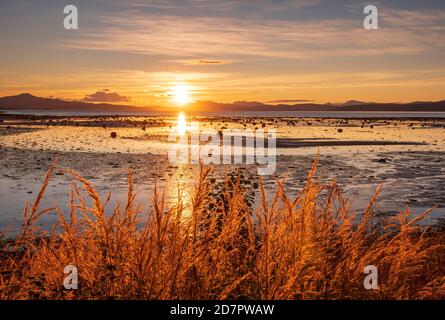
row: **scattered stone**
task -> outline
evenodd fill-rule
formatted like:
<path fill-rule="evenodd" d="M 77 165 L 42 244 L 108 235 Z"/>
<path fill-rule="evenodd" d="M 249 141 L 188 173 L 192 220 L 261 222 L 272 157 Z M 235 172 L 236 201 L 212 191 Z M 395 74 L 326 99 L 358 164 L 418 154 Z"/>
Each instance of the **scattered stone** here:
<path fill-rule="evenodd" d="M 117 138 L 117 133 L 115 132 L 111 132 L 110 137 L 114 139 Z"/>

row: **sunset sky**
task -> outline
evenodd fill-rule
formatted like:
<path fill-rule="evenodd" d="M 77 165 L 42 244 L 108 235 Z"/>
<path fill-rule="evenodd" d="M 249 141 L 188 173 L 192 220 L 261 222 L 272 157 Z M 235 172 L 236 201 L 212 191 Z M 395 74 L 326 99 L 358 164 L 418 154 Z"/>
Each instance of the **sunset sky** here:
<path fill-rule="evenodd" d="M 15 0 L 0 0 L 0 96 L 11 95 L 27 92 L 40 96 L 91 101 L 102 101 L 140 105 L 165 105 L 174 102 L 173 93 L 178 103 L 194 100 L 211 100 L 221 102 L 231 102 L 241 100 L 291 103 L 300 101 L 329 102 L 340 102 L 352 99 L 382 102 L 403 102 L 419 100 L 445 100 L 445 0 L 407 0 L 366 2 L 349 0 L 178 0 L 128 1 L 104 0 L 83 1 Z M 376 5 L 379 10 L 379 30 L 368 31 L 363 28 L 363 7 L 368 3 Z M 68 4 L 76 5 L 79 11 L 79 30 L 66 31 L 63 27 L 63 7 Z"/>

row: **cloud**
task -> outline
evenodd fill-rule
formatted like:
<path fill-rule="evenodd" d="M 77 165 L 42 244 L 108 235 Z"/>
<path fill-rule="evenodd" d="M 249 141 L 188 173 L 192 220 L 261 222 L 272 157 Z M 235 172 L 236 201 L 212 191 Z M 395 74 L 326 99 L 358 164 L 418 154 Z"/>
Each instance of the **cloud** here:
<path fill-rule="evenodd" d="M 226 16 L 189 16 L 166 14 L 153 14 L 137 11 L 131 11 L 126 14 L 96 17 L 101 25 L 90 32 L 84 32 L 77 37 L 68 37 L 62 45 L 70 48 L 124 52 L 162 56 L 166 60 L 184 61 L 184 64 L 199 61 L 202 56 L 211 56 L 213 61 L 250 61 L 254 58 L 297 59 L 314 59 L 336 57 L 355 57 L 389 55 L 412 55 L 434 50 L 439 51 L 445 49 L 445 11 L 437 10 L 401 11 L 388 8 L 381 8 L 381 25 L 379 30 L 371 31 L 365 30 L 362 25 L 363 13 L 357 10 L 357 19 L 325 19 L 297 21 L 274 19 L 245 19 Z"/>
<path fill-rule="evenodd" d="M 130 97 L 120 95 L 116 92 L 109 92 L 108 88 L 103 90 L 99 91 L 95 93 L 88 95 L 85 96 L 82 100 L 86 102 L 127 102 L 131 101 Z"/>
<path fill-rule="evenodd" d="M 206 59 L 200 59 L 198 60 L 180 60 L 176 61 L 179 62 L 185 65 L 199 65 L 214 66 L 231 64 L 231 61 L 224 60 Z"/>
<path fill-rule="evenodd" d="M 206 15 L 214 15 L 219 16 L 223 14 L 229 16 L 239 16 L 246 17 L 246 14 L 253 15 L 257 14 L 262 15 L 266 15 L 271 12 L 283 12 L 319 5 L 322 0 L 253 0 L 249 1 L 231 0 L 179 0 L 153 0 L 149 1 L 134 1 L 124 6 L 129 6 L 135 9 L 144 10 L 153 12 L 183 15 L 201 16 Z"/>

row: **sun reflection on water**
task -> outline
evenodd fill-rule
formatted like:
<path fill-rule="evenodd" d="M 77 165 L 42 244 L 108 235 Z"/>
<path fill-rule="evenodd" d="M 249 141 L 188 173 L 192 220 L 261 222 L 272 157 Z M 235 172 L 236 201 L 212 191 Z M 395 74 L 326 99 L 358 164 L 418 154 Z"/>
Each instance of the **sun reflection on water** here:
<path fill-rule="evenodd" d="M 178 115 L 176 129 L 179 135 L 184 135 L 186 132 L 188 128 L 187 120 L 185 115 L 184 112 L 180 112 Z"/>
<path fill-rule="evenodd" d="M 192 207 L 192 197 L 194 192 L 194 188 L 195 178 L 196 177 L 198 168 L 196 167 L 191 167 L 187 165 L 179 165 L 172 168 L 170 177 L 166 181 L 167 185 L 166 192 L 166 198 L 172 205 L 175 204 L 182 208 L 181 213 L 182 213 L 181 220 L 184 222 L 188 221 L 191 217 Z"/>

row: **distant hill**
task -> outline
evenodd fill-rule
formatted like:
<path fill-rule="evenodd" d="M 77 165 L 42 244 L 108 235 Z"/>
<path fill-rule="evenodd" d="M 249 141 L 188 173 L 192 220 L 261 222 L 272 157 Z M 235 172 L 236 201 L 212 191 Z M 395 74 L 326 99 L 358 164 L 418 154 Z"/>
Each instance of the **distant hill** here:
<path fill-rule="evenodd" d="M 352 111 L 392 111 L 399 112 L 403 111 L 416 112 L 445 112 L 445 100 L 434 102 L 388 103 L 363 102 L 361 101 L 352 100 L 341 104 L 334 104 L 330 103 L 324 104 L 308 103 L 290 104 L 266 104 L 261 102 L 249 101 L 240 101 L 232 103 L 219 103 L 211 101 L 198 101 L 186 107 L 188 111 L 204 112 L 256 111 L 321 111 L 325 112 L 332 111 L 341 111 L 345 112 Z M 173 107 L 140 107 L 103 103 L 90 103 L 78 101 L 68 101 L 59 99 L 45 98 L 35 96 L 28 93 L 18 95 L 0 98 L 0 110 L 23 110 L 27 109 L 38 110 L 80 111 L 132 112 L 169 111 L 178 110 Z"/>
<path fill-rule="evenodd" d="M 354 100 L 351 100 L 346 102 L 340 105 L 344 107 L 353 106 L 358 106 L 368 104 L 375 104 L 371 102 L 366 102 Z"/>
<path fill-rule="evenodd" d="M 25 110 L 27 109 L 36 110 L 81 111 L 116 111 L 131 112 L 150 111 L 154 111 L 152 108 L 110 104 L 106 103 L 89 103 L 78 101 L 69 101 L 57 99 L 37 97 L 28 93 L 0 98 L 0 109 L 9 110 Z"/>
<path fill-rule="evenodd" d="M 425 102 L 399 103 L 362 103 L 358 105 L 338 106 L 332 109 L 332 111 L 392 111 L 399 112 L 403 111 L 412 112 L 445 112 L 445 100 L 434 102 Z"/>
<path fill-rule="evenodd" d="M 399 112 L 403 111 L 416 112 L 445 112 L 445 100 L 436 102 L 391 103 L 380 103 L 356 101 L 352 100 L 342 104 L 330 104 L 332 103 L 322 104 L 308 103 L 288 105 L 284 104 L 271 105 L 258 102 L 241 101 L 232 103 L 218 103 L 210 101 L 200 101 L 193 104 L 189 108 L 195 111 L 201 111 L 203 110 L 211 112 L 232 111 L 321 111 L 325 112 L 332 111 L 342 111 L 346 112 L 351 111 L 392 111 Z"/>

